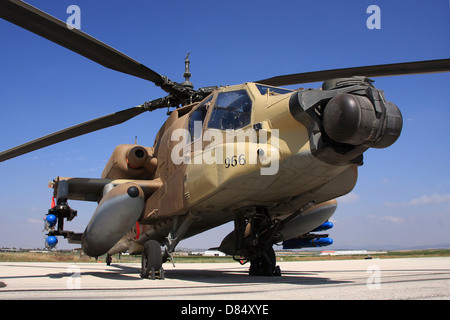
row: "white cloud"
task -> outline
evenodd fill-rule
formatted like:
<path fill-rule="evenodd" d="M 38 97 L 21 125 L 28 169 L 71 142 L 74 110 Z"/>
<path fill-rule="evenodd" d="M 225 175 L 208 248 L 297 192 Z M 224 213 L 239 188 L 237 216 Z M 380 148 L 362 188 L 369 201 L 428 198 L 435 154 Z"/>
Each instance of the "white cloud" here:
<path fill-rule="evenodd" d="M 372 215 L 367 215 L 367 218 L 373 221 L 374 220 L 383 221 L 387 221 L 389 222 L 399 224 L 397 223 L 402 223 L 406 220 L 403 218 L 392 216 L 378 216 L 374 215 L 370 214 Z"/>
<path fill-rule="evenodd" d="M 383 216 L 385 217 L 380 217 L 381 220 L 390 221 L 388 222 L 397 223 L 401 223 L 405 221 L 405 220 L 406 219 L 397 217 L 391 216 Z"/>
<path fill-rule="evenodd" d="M 412 199 L 409 203 L 409 205 L 419 205 L 437 203 L 443 203 L 450 202 L 450 194 L 435 194 L 430 196 L 426 195 L 423 196 L 418 198 Z"/>
<path fill-rule="evenodd" d="M 32 218 L 28 218 L 27 221 L 27 223 L 32 224 L 43 224 L 43 220 L 41 219 Z"/>
<path fill-rule="evenodd" d="M 407 204 L 405 202 L 401 203 L 393 203 L 389 202 L 385 202 L 382 204 L 386 207 L 392 208 L 393 207 L 406 206 Z"/>
<path fill-rule="evenodd" d="M 424 195 L 420 197 L 411 199 L 410 201 L 406 202 L 393 203 L 389 202 L 385 202 L 383 206 L 390 207 L 411 206 L 425 205 L 429 204 L 446 203 L 450 202 L 450 194 L 446 193 L 448 194 L 442 194 Z"/>
<path fill-rule="evenodd" d="M 353 193 L 350 193 L 341 197 L 337 198 L 338 203 L 352 203 L 357 202 L 360 198 L 358 194 L 351 192 Z"/>

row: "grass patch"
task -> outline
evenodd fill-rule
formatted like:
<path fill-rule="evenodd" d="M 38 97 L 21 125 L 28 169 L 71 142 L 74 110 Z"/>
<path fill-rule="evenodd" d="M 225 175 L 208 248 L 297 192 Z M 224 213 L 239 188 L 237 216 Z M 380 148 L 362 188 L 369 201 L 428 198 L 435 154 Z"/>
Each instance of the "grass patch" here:
<path fill-rule="evenodd" d="M 70 252 L 0 252 L 0 262 L 90 262 L 91 258 L 84 256 L 80 256 L 79 254 Z"/>

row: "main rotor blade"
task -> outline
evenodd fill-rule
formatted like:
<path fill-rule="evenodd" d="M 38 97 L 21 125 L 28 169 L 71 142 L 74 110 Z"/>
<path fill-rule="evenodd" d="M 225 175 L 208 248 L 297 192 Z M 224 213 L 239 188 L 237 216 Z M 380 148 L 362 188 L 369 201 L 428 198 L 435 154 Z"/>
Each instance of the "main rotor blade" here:
<path fill-rule="evenodd" d="M 400 63 L 347 68 L 301 73 L 278 76 L 254 82 L 274 86 L 281 86 L 306 83 L 318 82 L 336 78 L 344 78 L 354 76 L 362 76 L 373 77 L 417 74 L 443 72 L 450 72 L 450 59 L 442 59 L 438 60 L 434 60 Z"/>
<path fill-rule="evenodd" d="M 0 162 L 28 153 L 35 150 L 61 142 L 66 140 L 92 132 L 112 126 L 122 123 L 144 112 L 149 110 L 145 105 L 141 105 L 98 118 L 64 129 L 18 146 L 2 152 L 0 152 Z"/>
<path fill-rule="evenodd" d="M 19 0 L 0 0 L 0 17 L 8 21 L 43 37 L 58 44 L 83 56 L 108 68 L 154 82 L 158 86 L 164 83 L 164 77 L 133 59 L 102 42 L 76 29 L 68 29 L 67 24 L 32 6 Z"/>

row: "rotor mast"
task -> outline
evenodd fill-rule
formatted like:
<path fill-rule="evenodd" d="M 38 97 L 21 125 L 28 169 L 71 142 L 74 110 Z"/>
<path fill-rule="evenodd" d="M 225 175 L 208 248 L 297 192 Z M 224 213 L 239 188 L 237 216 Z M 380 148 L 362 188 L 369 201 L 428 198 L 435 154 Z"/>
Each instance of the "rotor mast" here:
<path fill-rule="evenodd" d="M 185 79 L 185 80 L 182 84 L 183 87 L 186 87 L 192 89 L 194 88 L 194 86 L 192 82 L 190 80 L 191 75 L 192 75 L 190 71 L 190 62 L 189 58 L 190 52 L 186 55 L 185 62 L 185 71 L 183 75 L 183 76 Z"/>

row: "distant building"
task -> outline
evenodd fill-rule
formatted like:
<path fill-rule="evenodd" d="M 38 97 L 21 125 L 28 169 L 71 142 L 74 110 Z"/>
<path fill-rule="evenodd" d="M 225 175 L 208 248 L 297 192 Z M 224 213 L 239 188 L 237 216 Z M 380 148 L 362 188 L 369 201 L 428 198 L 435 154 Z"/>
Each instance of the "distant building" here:
<path fill-rule="evenodd" d="M 204 251 L 191 251 L 193 252 L 189 252 L 189 255 L 199 256 L 203 256 L 204 255 Z"/>
<path fill-rule="evenodd" d="M 226 254 L 217 250 L 207 250 L 203 251 L 193 251 L 189 253 L 189 255 L 206 256 L 226 256 Z"/>
<path fill-rule="evenodd" d="M 217 250 L 206 250 L 204 253 L 205 256 L 226 256 L 225 253 L 221 252 Z"/>
<path fill-rule="evenodd" d="M 387 252 L 385 251 L 376 251 L 358 250 L 338 250 L 334 251 L 321 251 L 321 255 L 358 255 L 377 254 L 384 254 Z"/>

